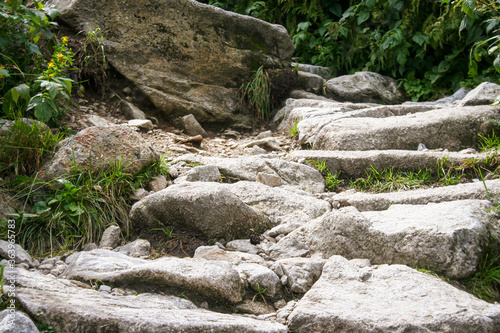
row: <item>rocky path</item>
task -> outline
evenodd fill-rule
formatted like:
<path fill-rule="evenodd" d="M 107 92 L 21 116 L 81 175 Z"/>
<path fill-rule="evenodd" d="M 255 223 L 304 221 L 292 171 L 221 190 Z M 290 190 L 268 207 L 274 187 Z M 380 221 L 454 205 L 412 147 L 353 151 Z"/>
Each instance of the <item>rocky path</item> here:
<path fill-rule="evenodd" d="M 47 258 L 41 263 L 34 262 L 21 248 L 17 252 L 16 297 L 28 315 L 62 332 L 500 332 L 500 306 L 482 301 L 435 276 L 417 270 L 423 268 L 453 279 L 467 278 L 473 275 L 492 235 L 500 233 L 499 216 L 489 199 L 500 196 L 500 179 L 402 192 L 374 194 L 350 191 L 339 193 L 325 192 L 325 178 L 307 160 L 324 161 L 331 172 L 357 177 L 373 166 L 379 169 L 393 167 L 398 170 L 430 167 L 443 157 L 456 164 L 473 159 L 478 163 L 492 155 L 476 153 L 478 133 L 487 134 L 492 120 L 500 120 L 500 107 L 487 106 L 477 90 L 462 98 L 432 105 L 418 104 L 380 105 L 305 99 L 289 101 L 277 116 L 280 132 L 242 134 L 234 129 L 206 138 L 149 128 L 140 134 L 124 127 L 99 126 L 86 129 L 85 135 L 94 137 L 93 146 L 99 145 L 98 135 L 109 138 L 125 134 L 129 141 L 118 141 L 120 145 L 134 151 L 134 143 L 146 150 L 168 153 L 170 162 L 169 180 L 142 193 L 130 211 L 131 227 L 137 231 L 166 226 L 193 231 L 211 243 L 197 248 L 193 257 L 152 257 L 150 243 L 142 238 L 120 247 L 117 226 L 107 230 L 100 243 L 66 257 Z M 65 141 L 54 160 L 64 167 L 64 149 L 83 149 L 75 138 Z M 18 312 L 16 319 L 19 327 L 32 327 L 29 318 Z M 287 133 L 296 124 L 299 144 Z M 144 151 L 128 157 L 149 156 Z"/>

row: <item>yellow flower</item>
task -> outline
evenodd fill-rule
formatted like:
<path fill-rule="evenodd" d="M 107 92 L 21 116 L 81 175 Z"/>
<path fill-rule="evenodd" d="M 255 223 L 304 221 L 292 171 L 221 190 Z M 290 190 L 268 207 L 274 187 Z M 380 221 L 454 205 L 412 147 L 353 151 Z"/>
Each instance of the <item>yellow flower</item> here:
<path fill-rule="evenodd" d="M 65 43 L 69 42 L 68 41 L 68 37 L 67 36 L 63 36 L 62 38 L 62 42 Z"/>
<path fill-rule="evenodd" d="M 49 62 L 48 66 L 49 70 L 50 68 L 54 68 L 54 64 L 51 60 L 51 62 Z"/>
<path fill-rule="evenodd" d="M 64 59 L 64 55 L 60 53 L 57 54 L 57 58 L 59 61 L 63 61 Z"/>
<path fill-rule="evenodd" d="M 52 73 L 48 75 L 50 76 L 48 77 L 54 77 L 54 74 Z"/>

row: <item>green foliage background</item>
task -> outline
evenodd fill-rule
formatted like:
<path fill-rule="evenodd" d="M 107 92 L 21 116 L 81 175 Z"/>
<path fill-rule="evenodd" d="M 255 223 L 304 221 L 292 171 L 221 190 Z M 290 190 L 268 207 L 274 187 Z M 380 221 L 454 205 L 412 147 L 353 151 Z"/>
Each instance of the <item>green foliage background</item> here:
<path fill-rule="evenodd" d="M 457 1 L 441 0 L 364 0 L 360 1 L 292 0 L 251 1 L 247 0 L 206 0 L 202 2 L 283 25 L 287 28 L 296 49 L 295 54 L 301 62 L 330 67 L 339 75 L 364 70 L 373 71 L 400 79 L 402 85 L 414 100 L 434 98 L 457 89 L 461 86 L 473 86 L 484 81 L 499 82 L 500 60 L 500 2 L 493 0 L 461 0 Z"/>

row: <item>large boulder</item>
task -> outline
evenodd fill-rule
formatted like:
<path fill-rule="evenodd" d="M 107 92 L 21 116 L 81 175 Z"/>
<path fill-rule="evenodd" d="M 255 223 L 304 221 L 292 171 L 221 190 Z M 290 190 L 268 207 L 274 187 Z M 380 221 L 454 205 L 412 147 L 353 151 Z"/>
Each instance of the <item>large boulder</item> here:
<path fill-rule="evenodd" d="M 287 328 L 283 325 L 234 314 L 225 314 L 214 312 L 199 308 L 191 301 L 180 297 L 147 293 L 141 293 L 137 295 L 118 296 L 80 287 L 68 280 L 59 279 L 36 272 L 20 270 L 16 278 L 16 297 L 26 312 L 44 324 L 52 326 L 55 332 L 69 332 L 80 333 L 89 332 L 130 333 L 145 333 L 164 332 L 168 333 L 183 332 L 212 332 L 231 333 L 235 332 L 248 333 L 254 332 L 259 333 L 287 333 Z"/>
<path fill-rule="evenodd" d="M 105 41 L 107 58 L 112 66 L 138 87 L 157 108 L 167 116 L 179 116 L 193 114 L 199 122 L 223 122 L 236 120 L 234 113 L 238 103 L 237 91 L 243 80 L 261 65 L 271 68 L 289 68 L 294 48 L 285 28 L 250 17 L 230 12 L 192 0 L 110 0 L 105 2 L 96 0 L 51 0 L 48 4 L 54 4 L 62 14 L 62 20 L 78 31 L 88 31 L 100 28 Z"/>
<path fill-rule="evenodd" d="M 101 168 L 105 168 L 112 164 L 120 164 L 128 172 L 133 173 L 138 171 L 142 168 L 148 166 L 157 161 L 159 157 L 151 146 L 136 132 L 132 129 L 126 126 L 113 126 L 101 127 L 95 126 L 84 129 L 73 136 L 62 141 L 58 150 L 53 157 L 44 167 L 46 177 L 50 178 L 63 176 L 68 173 L 75 167 L 95 170 Z"/>
<path fill-rule="evenodd" d="M 301 256 L 320 253 L 327 257 L 338 254 L 350 258 L 366 258 L 377 264 L 404 264 L 416 267 L 425 267 L 453 278 L 465 278 L 474 273 L 482 255 L 488 245 L 490 233 L 496 234 L 500 228 L 488 201 L 474 200 L 462 200 L 425 205 L 393 205 L 384 211 L 358 212 L 354 207 L 345 207 L 312 221 L 284 237 L 276 244 L 271 247 L 271 255 L 275 258 L 286 258 L 295 253 Z"/>
<path fill-rule="evenodd" d="M 249 237 L 253 230 L 260 234 L 272 225 L 267 216 L 258 210 L 246 204 L 230 191 L 225 184 L 205 182 L 186 183 L 170 186 L 163 190 L 150 195 L 133 205 L 130 214 L 133 229 L 140 230 L 149 229 L 153 227 L 158 227 L 158 221 L 167 226 L 172 225 L 197 232 L 210 239 L 223 238 L 227 240 Z"/>
<path fill-rule="evenodd" d="M 376 73 L 363 71 L 350 75 L 345 75 L 328 80 L 325 85 L 326 94 L 333 99 L 340 101 L 368 103 L 398 104 L 403 102 L 404 98 L 402 94 L 398 89 L 398 84 L 396 80 Z"/>
<path fill-rule="evenodd" d="M 494 332 L 500 331 L 500 305 L 490 304 L 454 287 L 438 278 L 401 265 L 388 265 L 361 267 L 339 256 L 332 256 L 324 266 L 322 276 L 298 303 L 288 319 L 290 331 L 301 333 L 344 332 Z"/>

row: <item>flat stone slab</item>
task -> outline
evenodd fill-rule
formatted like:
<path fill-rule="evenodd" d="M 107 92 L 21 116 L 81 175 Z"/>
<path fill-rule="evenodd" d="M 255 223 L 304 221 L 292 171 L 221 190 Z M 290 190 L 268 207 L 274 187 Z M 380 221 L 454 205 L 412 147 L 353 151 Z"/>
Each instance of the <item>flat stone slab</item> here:
<path fill-rule="evenodd" d="M 484 182 L 477 182 L 460 184 L 449 186 L 425 189 L 420 189 L 397 192 L 372 194 L 363 192 L 346 191 L 341 193 L 331 195 L 327 200 L 338 203 L 342 206 L 354 206 L 360 211 L 372 211 L 385 210 L 394 204 L 406 204 L 411 205 L 444 202 L 471 199 L 489 200 L 488 193 L 493 201 L 500 196 L 500 180 L 488 180 Z"/>
<path fill-rule="evenodd" d="M 236 183 L 227 185 L 228 189 L 241 200 L 248 205 L 262 212 L 269 217 L 274 227 L 267 232 L 271 236 L 275 236 L 279 234 L 286 234 L 314 219 L 330 211 L 332 206 L 326 201 L 319 199 L 308 193 L 291 191 L 285 188 L 275 187 L 271 188 L 263 184 L 245 181 L 241 181 Z"/>
<path fill-rule="evenodd" d="M 483 332 L 500 332 L 500 305 L 490 304 L 452 286 L 434 276 L 419 272 L 406 266 L 398 265 L 369 266 L 362 269 L 341 256 L 333 256 L 327 261 L 320 278 L 298 303 L 288 319 L 290 330 L 297 333 L 348 332 Z"/>
<path fill-rule="evenodd" d="M 422 151 L 402 150 L 381 150 L 359 151 L 339 151 L 317 150 L 297 150 L 290 153 L 287 157 L 291 160 L 297 162 L 301 160 L 313 160 L 321 163 L 325 160 L 325 165 L 333 175 L 340 171 L 342 177 L 355 177 L 366 176 L 366 172 L 370 170 L 372 165 L 377 171 L 393 168 L 396 170 L 408 171 L 429 168 L 434 169 L 438 161 L 446 160 L 447 164 L 453 163 L 456 167 L 466 160 L 473 160 L 478 164 L 492 155 L 488 153 L 474 154 L 455 152 Z"/>
<path fill-rule="evenodd" d="M 28 314 L 43 323 L 52 326 L 55 332 L 73 332 L 77 333 L 96 332 L 153 333 L 162 332 L 172 333 L 181 332 L 220 332 L 231 333 L 235 332 L 282 333 L 288 332 L 286 326 L 279 324 L 234 314 L 222 314 L 198 308 L 190 301 L 179 297 L 145 293 L 134 296 L 116 296 L 105 293 L 79 287 L 67 280 L 44 275 L 38 272 L 19 270 L 17 277 L 16 297 Z"/>
<path fill-rule="evenodd" d="M 500 225 L 490 202 L 478 200 L 464 200 L 424 205 L 392 205 L 385 211 L 358 212 L 354 207 L 341 208 L 311 222 L 287 235 L 271 248 L 271 256 L 275 258 L 285 258 L 296 252 L 302 256 L 320 252 L 326 258 L 336 254 L 351 258 L 365 258 L 376 264 L 401 264 L 429 269 L 453 278 L 465 278 L 474 273 L 481 257 L 488 244 L 490 232 L 499 232 Z"/>
<path fill-rule="evenodd" d="M 220 172 L 229 180 L 233 182 L 242 180 L 253 181 L 257 181 L 259 172 L 277 176 L 281 179 L 284 186 L 290 186 L 307 192 L 314 193 L 324 192 L 325 187 L 324 180 L 321 174 L 314 168 L 302 164 L 269 157 L 249 157 L 245 156 L 230 158 L 206 157 L 193 154 L 187 154 L 174 159 L 171 163 L 173 165 L 179 162 L 194 163 L 198 163 L 204 165 L 214 165 L 218 167 Z"/>
<path fill-rule="evenodd" d="M 132 258 L 120 253 L 101 249 L 82 252 L 63 275 L 69 279 L 92 281 L 99 280 L 120 285 L 145 286 L 168 287 L 189 290 L 196 293 L 210 301 L 215 300 L 220 300 L 232 303 L 236 303 L 242 300 L 243 286 L 238 273 L 231 265 L 225 262 L 200 259 L 170 257 L 153 260 L 147 260 Z"/>
<path fill-rule="evenodd" d="M 421 142 L 430 149 L 444 148 L 454 152 L 462 149 L 472 147 L 480 141 L 478 134 L 487 135 L 492 125 L 490 120 L 500 120 L 500 106 L 477 106 L 475 107 L 451 107 L 400 116 L 381 118 L 345 118 L 334 121 L 322 128 L 316 135 L 313 144 L 314 149 L 323 150 L 340 150 L 355 151 L 401 149 L 416 149 Z"/>

